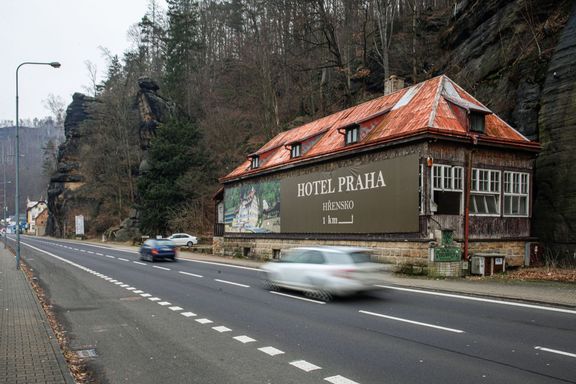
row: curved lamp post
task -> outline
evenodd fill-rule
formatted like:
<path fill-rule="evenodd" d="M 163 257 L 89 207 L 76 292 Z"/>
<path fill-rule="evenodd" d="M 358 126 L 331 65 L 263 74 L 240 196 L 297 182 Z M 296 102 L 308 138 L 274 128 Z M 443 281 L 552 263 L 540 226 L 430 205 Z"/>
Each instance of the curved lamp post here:
<path fill-rule="evenodd" d="M 23 62 L 16 68 L 16 144 L 16 167 L 15 190 L 15 205 L 16 227 L 16 269 L 19 269 L 20 263 L 20 227 L 19 204 L 19 173 L 20 169 L 19 132 L 19 103 L 18 80 L 19 69 L 25 65 L 48 65 L 54 68 L 58 68 L 62 65 L 58 62 Z"/>

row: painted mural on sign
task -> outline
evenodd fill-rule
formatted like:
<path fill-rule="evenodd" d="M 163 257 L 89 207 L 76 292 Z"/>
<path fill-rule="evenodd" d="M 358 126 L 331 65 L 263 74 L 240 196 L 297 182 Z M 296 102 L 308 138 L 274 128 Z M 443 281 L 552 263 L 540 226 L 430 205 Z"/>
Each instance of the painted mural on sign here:
<path fill-rule="evenodd" d="M 280 183 L 277 181 L 269 181 L 271 182 L 251 183 L 225 190 L 224 203 L 225 208 L 224 223 L 226 232 L 263 233 L 276 232 L 280 232 Z"/>

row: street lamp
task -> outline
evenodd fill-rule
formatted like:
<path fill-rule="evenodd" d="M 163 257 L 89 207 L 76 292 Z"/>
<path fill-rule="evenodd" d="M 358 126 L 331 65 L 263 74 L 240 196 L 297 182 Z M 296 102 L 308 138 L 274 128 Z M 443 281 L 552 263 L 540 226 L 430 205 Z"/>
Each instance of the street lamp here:
<path fill-rule="evenodd" d="M 16 269 L 19 269 L 20 263 L 20 227 L 19 204 L 19 178 L 20 164 L 19 157 L 20 159 L 19 146 L 19 103 L 18 80 L 19 68 L 25 65 L 48 65 L 54 68 L 58 68 L 62 65 L 58 62 L 23 62 L 16 68 L 16 143 L 15 141 L 16 149 L 16 167 L 15 190 L 15 204 L 16 226 Z"/>

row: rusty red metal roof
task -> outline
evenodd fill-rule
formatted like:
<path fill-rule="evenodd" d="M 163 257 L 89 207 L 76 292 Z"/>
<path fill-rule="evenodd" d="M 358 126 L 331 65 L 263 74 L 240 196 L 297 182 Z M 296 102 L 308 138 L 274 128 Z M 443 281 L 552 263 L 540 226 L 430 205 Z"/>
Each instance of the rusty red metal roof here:
<path fill-rule="evenodd" d="M 385 142 L 392 142 L 416 135 L 429 133 L 437 136 L 456 137 L 478 142 L 539 150 L 539 144 L 529 140 L 493 113 L 446 76 L 439 76 L 424 82 L 343 110 L 279 134 L 262 147 L 230 173 L 220 180 L 224 182 L 247 176 L 255 175 L 265 171 L 291 164 L 297 164 L 341 152 L 353 151 Z M 483 133 L 469 132 L 466 114 L 471 111 L 485 114 L 485 129 Z M 357 123 L 361 131 L 359 143 L 351 145 L 345 145 L 343 128 L 348 127 Z M 297 158 L 290 158 L 290 146 L 299 142 L 302 147 L 301 156 Z M 251 156 L 259 156 L 260 163 L 258 168 L 251 170 Z"/>

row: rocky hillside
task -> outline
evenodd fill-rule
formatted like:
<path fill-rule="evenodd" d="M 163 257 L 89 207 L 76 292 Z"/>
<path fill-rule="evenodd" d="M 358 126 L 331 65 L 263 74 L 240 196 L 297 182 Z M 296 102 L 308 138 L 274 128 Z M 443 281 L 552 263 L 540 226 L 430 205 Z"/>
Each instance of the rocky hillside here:
<path fill-rule="evenodd" d="M 65 123 L 65 142 L 59 147 L 57 172 L 51 177 L 48 189 L 48 206 L 50 215 L 47 226 L 47 235 L 59 237 L 69 237 L 75 233 L 75 215 L 85 216 L 85 231 L 87 236 L 95 236 L 100 234 L 90 223 L 100 216 L 105 216 L 107 212 L 101 212 L 104 208 L 100 200 L 92 197 L 89 191 L 91 186 L 87 182 L 87 159 L 83 157 L 94 140 L 94 125 L 86 124 L 99 115 L 98 100 L 77 92 L 68 108 Z M 139 78 L 138 83 L 138 91 L 131 96 L 132 114 L 137 117 L 133 120 L 139 125 L 134 131 L 139 133 L 139 141 L 142 152 L 142 161 L 139 165 L 140 172 L 144 172 L 146 167 L 145 152 L 158 124 L 177 113 L 175 105 L 158 93 L 159 86 L 149 78 Z M 107 229 L 107 234 L 118 240 L 125 241 L 139 235 L 137 225 L 138 216 L 134 209 L 129 216 L 121 225 Z"/>
<path fill-rule="evenodd" d="M 410 27 L 398 27 L 392 39 L 390 68 L 394 74 L 417 82 L 442 73 L 447 75 L 530 139 L 539 140 L 543 148 L 536 165 L 533 235 L 544 242 L 561 245 L 567 249 L 576 250 L 576 168 L 570 167 L 574 158 L 576 103 L 575 91 L 576 77 L 576 8 L 573 0 L 461 0 L 455 6 L 440 10 L 423 9 L 418 16 L 416 58 L 413 62 L 409 48 L 413 40 Z M 66 143 L 61 147 L 59 172 L 52 178 L 49 193 L 49 204 L 51 215 L 49 233 L 59 236 L 70 232 L 69 226 L 77 204 L 91 207 L 91 214 L 98 215 L 98 202 L 74 200 L 74 190 L 82 186 L 82 162 L 75 151 L 86 132 L 80 132 L 81 120 L 87 118 L 86 109 L 95 100 L 76 94 L 69 110 L 66 125 Z M 150 81 L 141 81 L 139 93 L 134 97 L 139 123 L 140 145 L 144 151 L 157 124 L 167 114 L 174 113 L 174 107 L 159 95 L 157 85 Z M 217 131 L 218 113 L 224 101 L 211 109 L 205 105 L 197 117 L 207 136 L 211 133 L 219 147 L 215 151 L 229 157 L 243 147 L 241 140 L 253 142 L 255 147 L 269 139 L 255 134 L 247 139 L 235 131 L 231 133 L 222 131 L 231 125 L 223 123 Z M 382 77 L 374 63 L 367 79 L 354 80 L 352 86 L 357 100 L 375 97 L 381 91 Z M 230 100 L 243 99 L 241 91 L 257 86 L 247 83 L 238 89 L 223 82 L 216 85 L 225 90 Z M 239 108 L 234 107 L 238 118 L 232 121 L 247 126 L 244 133 L 253 131 Z M 296 97 L 295 92 L 277 92 L 276 98 Z M 139 170 L 146 171 L 145 157 Z M 207 96 L 199 90 L 199 100 Z M 336 110 L 342 106 L 334 105 L 329 109 Z M 248 82 L 248 75 L 239 77 Z"/>

